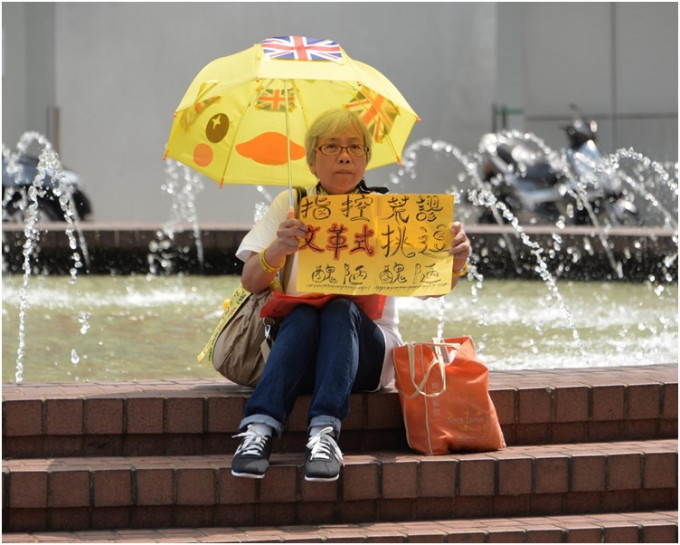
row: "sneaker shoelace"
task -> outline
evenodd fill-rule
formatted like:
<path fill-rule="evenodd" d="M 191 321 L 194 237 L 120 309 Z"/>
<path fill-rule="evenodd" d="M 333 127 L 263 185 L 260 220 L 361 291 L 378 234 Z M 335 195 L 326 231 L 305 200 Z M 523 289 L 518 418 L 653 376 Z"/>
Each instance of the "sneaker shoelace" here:
<path fill-rule="evenodd" d="M 232 436 L 235 438 L 245 438 L 239 446 L 235 454 L 262 456 L 263 455 L 264 449 L 268 436 L 260 432 L 254 427 L 249 424 L 245 432 Z"/>
<path fill-rule="evenodd" d="M 310 460 L 321 459 L 330 460 L 332 452 L 334 454 L 338 461 L 342 461 L 343 455 L 332 435 L 333 431 L 333 427 L 326 427 L 309 439 L 307 446 L 311 452 Z"/>

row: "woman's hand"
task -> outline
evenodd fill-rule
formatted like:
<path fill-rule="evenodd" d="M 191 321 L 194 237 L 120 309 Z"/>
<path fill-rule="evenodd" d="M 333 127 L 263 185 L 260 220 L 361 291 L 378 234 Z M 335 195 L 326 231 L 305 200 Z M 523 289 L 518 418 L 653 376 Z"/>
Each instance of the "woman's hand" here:
<path fill-rule="evenodd" d="M 469 257 L 471 250 L 471 246 L 468 238 L 460 222 L 454 222 L 451 229 L 453 237 L 449 254 L 454 255 L 453 268 L 453 272 L 456 273 L 460 272 L 463 268 Z"/>
<path fill-rule="evenodd" d="M 286 256 L 296 252 L 298 248 L 300 240 L 304 240 L 306 233 L 306 225 L 297 219 L 285 219 L 279 226 L 277 230 L 277 237 L 268 248 L 266 256 L 269 263 L 273 266 L 277 266 L 285 261 Z M 269 261 L 270 256 L 272 259 L 277 261 Z"/>
<path fill-rule="evenodd" d="M 453 237 L 449 254 L 453 255 L 452 278 L 451 288 L 453 289 L 457 283 L 460 276 L 459 276 L 466 266 L 471 250 L 470 242 L 460 222 L 454 222 L 451 229 Z"/>
<path fill-rule="evenodd" d="M 271 269 L 265 270 L 260 260 L 260 255 L 256 254 L 250 257 L 244 265 L 241 281 L 244 288 L 252 293 L 259 293 L 269 286 L 274 279 L 277 271 L 285 265 L 286 257 L 296 252 L 298 248 L 300 239 L 306 237 L 306 228 L 305 224 L 296 219 L 287 219 L 279 224 L 276 238 L 263 252 L 264 261 Z"/>

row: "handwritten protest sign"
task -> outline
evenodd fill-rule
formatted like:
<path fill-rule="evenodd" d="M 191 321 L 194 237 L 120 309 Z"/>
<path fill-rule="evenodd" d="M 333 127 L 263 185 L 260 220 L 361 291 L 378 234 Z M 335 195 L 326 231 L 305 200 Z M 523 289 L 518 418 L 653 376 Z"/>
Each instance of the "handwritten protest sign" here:
<path fill-rule="evenodd" d="M 357 295 L 374 294 L 405 296 L 446 294 L 450 290 L 452 263 L 452 257 L 448 252 L 452 241 L 451 226 L 453 219 L 453 196 L 436 194 L 349 194 L 345 195 L 319 195 L 303 199 L 300 205 L 299 219 L 308 226 L 306 240 L 300 244 L 297 287 L 298 291 Z"/>

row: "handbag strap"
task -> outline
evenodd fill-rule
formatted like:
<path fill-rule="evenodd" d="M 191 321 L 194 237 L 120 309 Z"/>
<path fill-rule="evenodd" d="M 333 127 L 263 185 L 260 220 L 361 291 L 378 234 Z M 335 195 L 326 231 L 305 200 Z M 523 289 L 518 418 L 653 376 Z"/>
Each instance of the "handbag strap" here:
<path fill-rule="evenodd" d="M 442 394 L 446 391 L 446 383 L 445 368 L 447 364 L 444 360 L 441 352 L 442 348 L 451 349 L 458 349 L 461 345 L 457 343 L 433 342 L 429 343 L 407 343 L 407 347 L 409 359 L 409 366 L 411 382 L 415 392 L 409 395 L 404 395 L 408 399 L 412 399 L 419 395 L 426 397 L 436 397 Z M 423 345 L 434 346 L 435 361 L 425 372 L 423 378 L 420 383 L 416 384 L 415 368 L 416 362 L 416 356 L 415 351 L 417 346 L 422 351 Z M 431 374 L 435 368 L 439 368 L 442 386 L 438 392 L 428 393 L 424 391 Z"/>

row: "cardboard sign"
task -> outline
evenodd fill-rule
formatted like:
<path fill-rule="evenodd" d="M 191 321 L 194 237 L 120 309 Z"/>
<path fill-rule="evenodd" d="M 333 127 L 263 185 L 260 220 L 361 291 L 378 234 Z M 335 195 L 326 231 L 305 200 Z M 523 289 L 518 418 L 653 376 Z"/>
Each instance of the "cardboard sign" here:
<path fill-rule="evenodd" d="M 307 239 L 300 244 L 297 287 L 298 291 L 357 295 L 374 294 L 404 296 L 423 295 L 441 295 L 450 291 L 453 258 L 448 252 L 453 238 L 452 231 L 454 195 L 431 194 L 349 194 L 345 195 L 319 195 L 302 199 L 298 218 L 307 225 Z"/>

